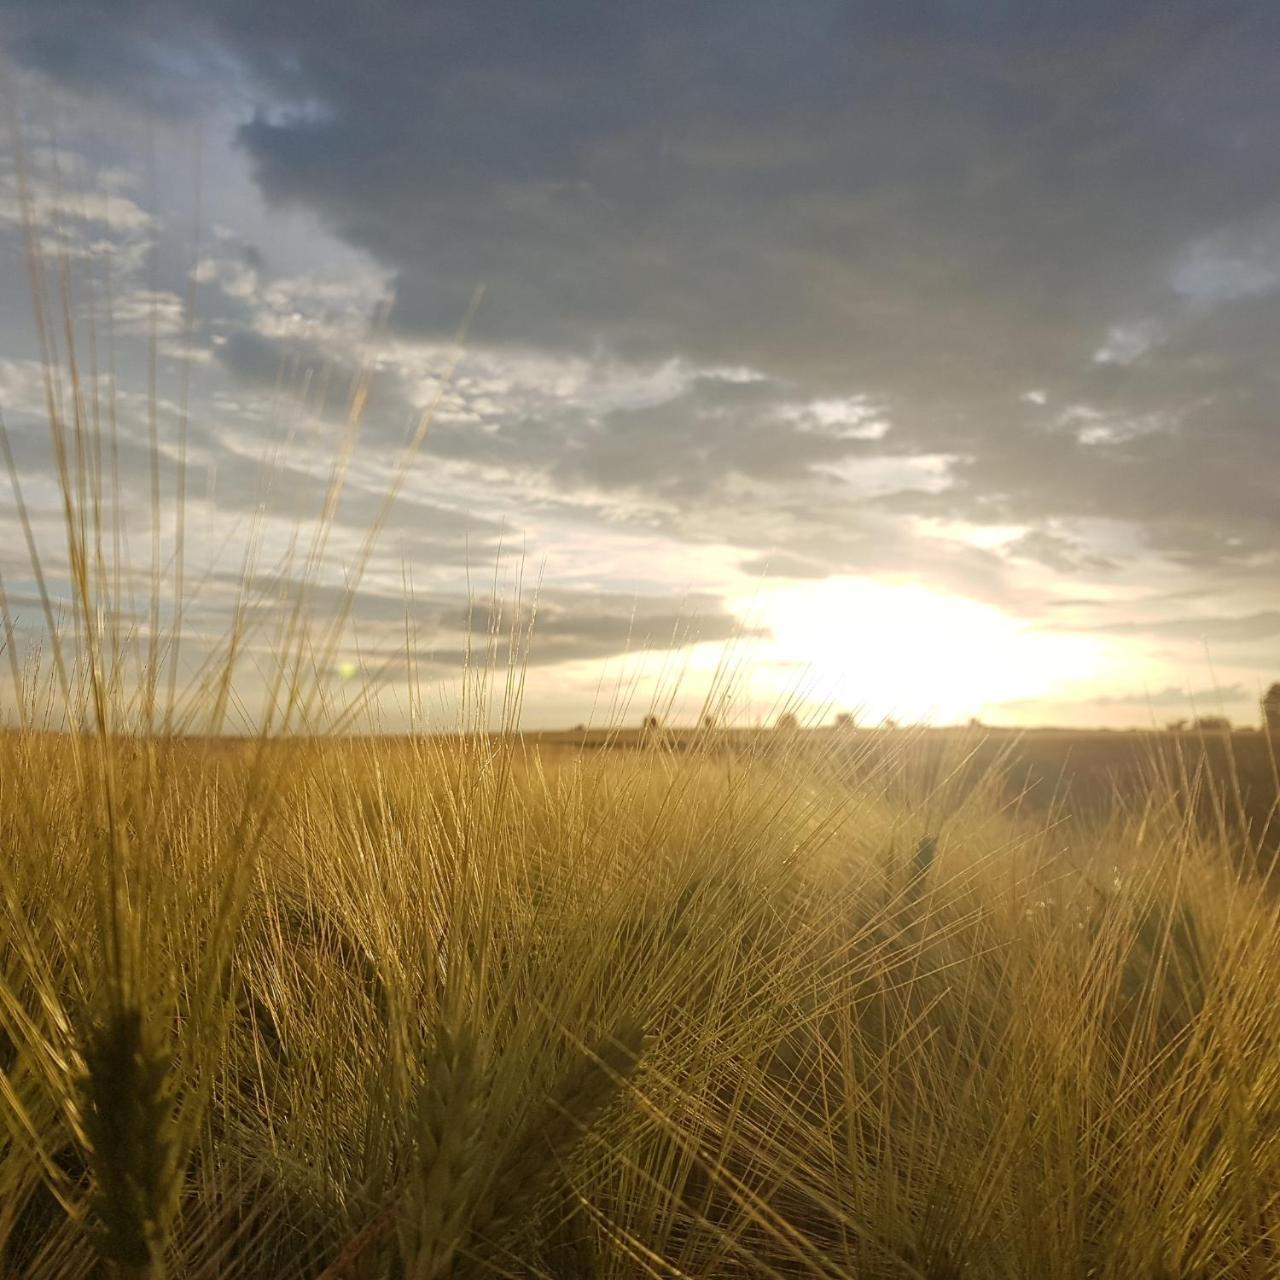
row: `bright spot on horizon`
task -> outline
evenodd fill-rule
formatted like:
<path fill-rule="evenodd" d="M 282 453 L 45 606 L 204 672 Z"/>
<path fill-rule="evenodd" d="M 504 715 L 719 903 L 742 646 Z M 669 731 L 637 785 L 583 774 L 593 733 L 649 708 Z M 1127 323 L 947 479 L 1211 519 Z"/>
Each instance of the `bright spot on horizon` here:
<path fill-rule="evenodd" d="M 750 604 L 750 614 L 773 633 L 767 649 L 777 666 L 802 668 L 806 699 L 856 711 L 865 723 L 892 717 L 904 722 L 952 723 L 997 712 L 1001 703 L 1042 698 L 1090 681 L 1107 668 L 1103 642 L 1090 636 L 1045 632 L 990 605 L 911 584 L 843 577 L 763 593 Z"/>

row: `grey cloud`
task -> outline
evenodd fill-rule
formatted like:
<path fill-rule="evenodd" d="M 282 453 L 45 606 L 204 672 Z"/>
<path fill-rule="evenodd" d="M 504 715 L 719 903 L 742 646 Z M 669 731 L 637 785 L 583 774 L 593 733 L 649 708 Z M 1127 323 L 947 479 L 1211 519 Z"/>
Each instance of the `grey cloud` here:
<path fill-rule="evenodd" d="M 1099 706 L 1128 705 L 1147 705 L 1153 707 L 1171 708 L 1212 707 L 1220 704 L 1236 704 L 1253 701 L 1254 697 L 1240 683 L 1219 687 L 1209 687 L 1192 690 L 1175 686 L 1169 686 L 1157 691 L 1150 692 L 1100 696 L 1087 700 L 1088 705 Z"/>
<path fill-rule="evenodd" d="M 185 118 L 214 105 L 224 96 L 227 58 L 210 29 L 205 26 L 199 5 L 175 6 L 160 0 L 113 0 L 108 6 L 89 0 L 62 0 L 55 8 L 30 0 L 5 0 L 5 49 L 14 59 L 88 95 L 105 94 L 166 118 Z"/>
<path fill-rule="evenodd" d="M 247 382 L 266 386 L 285 378 L 291 365 L 307 362 L 308 356 L 319 363 L 323 363 L 323 353 L 311 348 L 299 351 L 247 329 L 236 329 L 227 336 L 227 340 L 218 350 L 218 357 L 232 373 Z"/>
<path fill-rule="evenodd" d="M 1014 540 L 1007 548 L 1008 553 L 1016 557 L 1030 559 L 1062 573 L 1077 573 L 1083 568 L 1097 570 L 1107 570 L 1115 568 L 1115 563 L 1105 557 L 1089 553 L 1083 549 L 1077 541 L 1042 529 L 1034 529 Z"/>
<path fill-rule="evenodd" d="M 616 656 L 620 654 L 679 649 L 693 643 L 726 641 L 741 637 L 767 635 L 761 628 L 746 628 L 714 598 L 696 594 L 674 604 L 670 597 L 627 596 L 621 593 L 557 589 L 542 593 L 536 604 L 536 615 L 513 618 L 509 609 L 496 620 L 499 625 L 523 627 L 527 617 L 532 630 L 528 656 L 534 665 L 548 665 L 565 661 Z M 490 620 L 487 610 L 463 606 L 441 619 L 445 623 L 485 631 Z"/>
<path fill-rule="evenodd" d="M 779 408 L 796 394 L 769 382 L 737 382 L 704 375 L 674 400 L 652 406 L 612 411 L 581 435 L 553 466 L 551 472 L 565 482 L 647 490 L 678 499 L 697 499 L 731 476 L 744 476 L 784 484 L 804 477 L 816 467 L 869 451 L 868 442 L 816 432 L 780 415 Z"/>
<path fill-rule="evenodd" d="M 257 119 L 242 135 L 269 195 L 307 203 L 399 273 L 398 323 L 437 332 L 453 325 L 476 279 L 490 282 L 481 336 L 569 349 L 600 340 L 624 352 L 747 363 L 818 389 L 882 396 L 896 431 L 868 453 L 943 450 L 962 455 L 951 491 L 928 501 L 931 509 L 983 521 L 1109 516 L 1148 528 L 1152 550 L 1176 558 L 1209 527 L 1235 538 L 1187 563 L 1237 559 L 1274 540 L 1280 501 L 1264 340 L 1273 295 L 1239 300 L 1184 322 L 1173 342 L 1128 368 L 1106 368 L 1092 359 L 1114 323 L 1184 308 L 1168 281 L 1173 262 L 1197 236 L 1256 220 L 1280 195 L 1257 122 L 1280 104 L 1280 94 L 1242 89 L 1239 66 L 1257 67 L 1277 16 L 1261 5 L 1236 5 L 1208 25 L 1194 4 L 1077 8 L 1070 18 L 1015 18 L 1005 6 L 975 6 L 964 21 L 940 6 L 913 20 L 887 20 L 880 6 L 830 5 L 787 27 L 765 6 L 745 6 L 711 20 L 671 10 L 648 22 L 572 7 L 558 32 L 503 4 L 456 12 L 429 33 L 414 21 L 374 37 L 352 30 L 350 48 L 235 15 L 224 28 L 247 55 L 275 92 L 322 97 L 330 111 L 318 119 Z M 851 452 L 850 443 L 802 437 L 738 405 L 732 423 L 691 405 L 618 412 L 575 445 L 525 427 L 520 438 L 564 484 L 648 487 L 672 499 L 694 500 L 728 470 L 800 486 L 815 462 Z M 1015 399 L 1030 385 L 1046 387 L 1053 404 L 1087 403 L 1120 423 L 1159 410 L 1169 425 L 1122 444 L 1093 445 L 1038 427 L 1043 415 Z M 362 66 L 379 65 L 386 91 L 370 96 Z M 475 96 L 470 127 L 452 113 Z"/>
<path fill-rule="evenodd" d="M 1201 639 L 1224 643 L 1245 643 L 1280 635 L 1280 611 L 1266 610 L 1242 616 L 1195 617 L 1167 618 L 1148 621 L 1130 621 L 1103 625 L 1092 629 L 1118 635 L 1156 635 L 1172 638 Z"/>
<path fill-rule="evenodd" d="M 1275 430 L 1274 339 L 1280 317 L 1280 284 L 1260 269 L 1280 204 L 1272 125 L 1280 111 L 1280 8 L 1257 0 L 1206 7 L 1196 0 L 1048 5 L 853 2 L 531 6 L 519 0 L 366 6 L 236 1 L 104 8 L 20 5 L 15 56 L 70 84 L 123 92 L 139 68 L 175 91 L 220 70 L 232 93 L 260 104 L 239 138 L 269 199 L 307 208 L 397 276 L 396 326 L 418 335 L 450 333 L 481 279 L 490 286 L 474 337 L 487 345 L 752 366 L 770 380 L 740 387 L 705 378 L 666 404 L 597 412 L 578 404 L 511 402 L 479 432 L 443 422 L 430 445 L 443 458 L 535 472 L 560 488 L 643 493 L 663 506 L 664 528 L 827 572 L 890 569 L 991 598 L 1010 598 L 1008 556 L 918 537 L 912 516 L 1032 526 L 1007 554 L 1079 578 L 1109 574 L 1120 559 L 1072 528 L 1081 521 L 1121 521 L 1137 528 L 1146 551 L 1195 573 L 1263 578 L 1280 536 L 1280 434 Z M 951 456 L 947 486 L 851 501 L 828 471 L 852 459 Z M 893 428 L 880 440 L 845 439 L 778 416 L 780 396 L 872 396 Z M 233 334 L 223 358 L 242 378 L 275 378 L 269 350 Z M 390 377 L 375 390 L 390 434 L 403 392 Z"/>
<path fill-rule="evenodd" d="M 381 524 L 384 540 L 400 532 L 411 537 L 411 558 L 426 564 L 473 565 L 491 567 L 497 557 L 513 554 L 513 547 L 504 544 L 502 523 L 468 510 L 445 506 L 401 492 Z M 228 478 L 225 464 L 220 468 L 215 496 L 218 509 L 252 514 L 262 502 L 269 514 L 305 523 L 319 518 L 329 486 L 328 478 L 291 466 L 279 466 L 265 470 L 247 458 L 240 469 Z M 333 521 L 339 526 L 363 534 L 383 512 L 386 492 L 351 481 L 345 484 Z"/>
<path fill-rule="evenodd" d="M 814 576 L 853 566 L 946 574 L 946 565 L 967 557 L 957 549 L 917 547 L 904 531 L 866 522 L 868 513 L 845 507 L 836 532 L 830 526 L 833 507 L 844 501 L 840 484 L 820 473 L 829 464 L 875 457 L 880 442 L 849 435 L 843 425 L 826 426 L 807 410 L 798 387 L 778 381 L 703 374 L 693 378 L 668 397 L 642 407 L 596 410 L 586 402 L 509 392 L 498 410 L 486 410 L 482 430 L 473 422 L 437 421 L 427 440 L 426 453 L 452 461 L 498 467 L 516 476 L 539 473 L 558 491 L 592 490 L 636 494 L 663 504 L 662 511 L 646 518 L 669 534 L 694 539 L 735 538 L 743 544 L 812 559 Z M 329 368 L 334 387 L 349 384 L 355 368 L 320 348 L 241 332 L 219 349 L 225 366 L 257 386 L 283 384 L 297 391 L 302 368 Z M 393 370 L 374 375 L 368 413 L 375 439 L 386 442 L 412 412 L 405 387 Z M 796 485 L 823 486 L 826 500 L 820 504 L 796 495 Z M 977 554 L 968 558 L 989 574 L 999 569 L 994 556 Z M 305 479 L 291 498 L 299 500 L 318 484 Z M 595 505 L 596 514 L 611 519 L 608 495 Z M 341 397 L 330 396 L 330 415 L 336 417 Z M 749 496 L 741 493 L 740 482 L 751 485 Z M 762 522 L 762 511 L 777 518 Z"/>
<path fill-rule="evenodd" d="M 804 21 L 769 4 L 602 8 L 586 2 L 557 6 L 555 19 L 512 0 L 443 6 L 385 5 L 378 21 L 356 7 L 268 6 L 225 0 L 189 9 L 196 30 L 214 31 L 279 109 L 264 110 L 242 134 L 270 194 L 318 207 L 337 229 L 402 272 L 402 319 L 451 329 L 481 275 L 493 284 L 488 334 L 547 344 L 589 341 L 801 365 L 866 382 L 913 367 L 937 389 L 976 385 L 991 362 L 1038 354 L 1060 364 L 1064 332 L 1090 344 L 1123 309 L 1151 297 L 1168 258 L 1191 238 L 1267 205 L 1277 186 L 1252 149 L 1270 146 L 1260 120 L 1275 98 L 1261 75 L 1246 93 L 1240 67 L 1262 70 L 1277 20 L 1266 4 L 1230 4 L 1207 22 L 1199 4 L 1090 5 L 1023 20 L 1006 4 L 922 5 L 911 20 L 888 19 L 878 3 L 808 5 Z M 83 13 L 27 22 L 82 53 L 41 64 L 66 76 L 95 56 L 100 76 L 127 73 L 82 36 Z"/>
<path fill-rule="evenodd" d="M 1059 705 L 1094 708 L 1170 709 L 1184 711 L 1215 709 L 1220 705 L 1233 706 L 1256 704 L 1256 695 L 1238 683 L 1224 686 L 1193 689 L 1171 685 L 1154 691 L 1134 691 L 1076 699 Z M 1036 705 L 1037 700 L 1016 699 L 1000 703 L 1001 707 L 1012 710 Z"/>
<path fill-rule="evenodd" d="M 826 578 L 831 572 L 830 565 L 824 560 L 810 559 L 800 556 L 785 554 L 774 555 L 764 554 L 749 558 L 741 563 L 740 568 L 747 574 L 765 579 L 776 578 L 808 580 Z"/>
<path fill-rule="evenodd" d="M 514 635 L 519 654 L 533 666 L 681 648 L 692 644 L 768 634 L 761 627 L 746 627 L 715 598 L 699 593 L 675 602 L 669 597 L 552 587 L 526 599 L 497 601 L 436 594 L 423 598 L 407 598 L 402 592 L 366 584 L 353 591 L 332 581 L 302 584 L 296 579 L 258 575 L 246 583 L 251 616 L 259 619 L 304 602 L 309 616 L 322 620 L 348 608 L 374 643 L 361 649 L 369 660 L 403 658 L 401 639 L 407 618 L 424 661 L 437 669 L 456 672 L 470 654 L 482 654 L 491 635 L 497 636 L 503 651 Z M 240 580 L 223 576 L 222 590 L 236 591 Z M 376 640 L 390 633 L 392 644 Z"/>

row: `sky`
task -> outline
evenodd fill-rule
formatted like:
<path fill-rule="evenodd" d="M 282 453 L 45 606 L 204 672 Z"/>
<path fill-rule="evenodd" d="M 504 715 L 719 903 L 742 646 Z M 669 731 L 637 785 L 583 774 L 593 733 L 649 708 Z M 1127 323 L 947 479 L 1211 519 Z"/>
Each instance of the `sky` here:
<path fill-rule="evenodd" d="M 186 404 L 190 663 L 215 639 L 242 571 L 245 531 L 258 528 L 264 582 L 321 503 L 354 380 L 367 371 L 368 399 L 311 609 L 339 601 L 413 426 L 429 410 L 431 426 L 360 582 L 334 680 L 378 684 L 389 722 L 403 715 L 405 680 L 449 684 L 492 595 L 520 622 L 536 607 L 524 719 L 531 725 L 575 724 L 680 689 L 672 714 L 689 716 L 727 663 L 747 716 L 764 717 L 789 696 L 811 712 L 940 721 L 1127 727 L 1210 713 L 1256 722 L 1258 692 L 1280 674 L 1280 361 L 1280 5 L 1200 0 L 915 0 L 651 0 L 633 5 L 515 0 L 164 0 L 0 0 L 7 138 L 0 159 L 0 397 L 18 474 L 56 589 L 62 552 L 15 167 L 21 150 L 39 242 L 74 268 L 76 322 L 110 330 L 120 422 L 120 508 L 145 543 L 150 479 L 148 404 L 155 403 L 166 497 L 173 492 Z M 8 490 L 0 507 L 0 571 L 17 606 L 35 589 Z"/>

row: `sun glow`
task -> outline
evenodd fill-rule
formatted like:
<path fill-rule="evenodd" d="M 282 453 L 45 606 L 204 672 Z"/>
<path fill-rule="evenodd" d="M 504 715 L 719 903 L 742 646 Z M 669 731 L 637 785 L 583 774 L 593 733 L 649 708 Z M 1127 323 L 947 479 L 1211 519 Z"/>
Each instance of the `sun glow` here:
<path fill-rule="evenodd" d="M 1043 631 L 990 605 L 911 584 L 898 584 L 858 578 L 832 578 L 819 583 L 764 592 L 755 599 L 749 612 L 772 632 L 771 661 L 781 680 L 803 683 L 806 698 L 858 710 L 864 719 L 878 720 L 889 715 L 905 722 L 949 723 L 975 716 L 1015 720 L 1020 716 L 1002 714 L 1001 704 L 1044 697 L 1091 680 L 1103 668 L 1102 644 L 1092 637 Z"/>

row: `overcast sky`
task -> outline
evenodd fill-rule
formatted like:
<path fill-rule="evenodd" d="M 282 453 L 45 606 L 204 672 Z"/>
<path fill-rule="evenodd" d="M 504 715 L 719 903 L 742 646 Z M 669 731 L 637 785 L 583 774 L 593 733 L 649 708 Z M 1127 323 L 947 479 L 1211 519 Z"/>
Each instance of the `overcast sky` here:
<path fill-rule="evenodd" d="M 1280 674 L 1280 143 L 1280 4 L 1190 1 L 656 0 L 621 5 L 582 0 L 271 0 L 0 0 L 0 26 L 44 243 L 65 248 L 78 268 L 78 308 L 110 272 L 126 506 L 148 500 L 146 351 L 155 333 L 161 443 L 172 452 L 184 385 L 189 381 L 191 554 L 206 575 L 190 619 L 212 633 L 242 564 L 236 542 L 264 495 L 263 459 L 274 457 L 266 546 L 318 510 L 355 371 L 371 368 L 370 399 L 324 575 L 336 596 L 414 420 L 439 393 L 457 327 L 484 284 L 465 351 L 359 594 L 344 673 L 395 680 L 410 576 L 417 643 L 442 672 L 466 649 L 467 593 L 542 579 L 530 687 L 531 723 L 583 721 L 629 670 L 641 694 L 679 670 L 696 692 L 733 636 L 761 707 L 789 689 L 870 715 L 1123 725 L 1213 710 L 1253 720 L 1259 686 Z M 37 528 L 54 548 L 55 506 L 9 139 L 0 176 L 0 398 Z M 0 564 L 15 600 L 32 586 L 6 492 Z"/>

